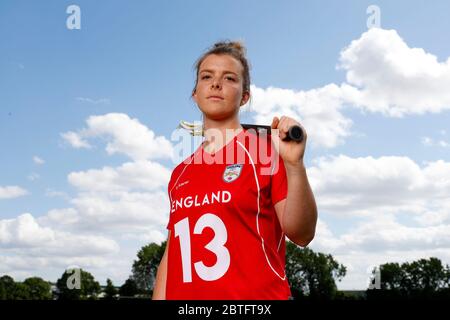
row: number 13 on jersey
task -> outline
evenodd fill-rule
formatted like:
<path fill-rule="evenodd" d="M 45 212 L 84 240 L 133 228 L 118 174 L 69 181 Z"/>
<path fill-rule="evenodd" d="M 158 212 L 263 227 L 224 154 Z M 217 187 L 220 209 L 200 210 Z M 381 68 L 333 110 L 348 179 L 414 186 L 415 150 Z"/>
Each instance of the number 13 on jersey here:
<path fill-rule="evenodd" d="M 226 272 L 230 265 L 230 254 L 228 249 L 224 246 L 228 237 L 226 227 L 222 220 L 216 215 L 211 213 L 206 213 L 198 219 L 194 227 L 193 236 L 202 233 L 204 228 L 209 227 L 214 231 L 214 238 L 204 247 L 216 255 L 217 259 L 215 264 L 209 267 L 207 266 L 201 261 L 193 263 L 196 272 L 200 278 L 206 281 L 213 281 L 222 277 Z M 183 283 L 192 282 L 191 240 L 188 216 L 178 222 L 174 225 L 175 237 L 179 237 L 182 263 L 183 277 Z"/>

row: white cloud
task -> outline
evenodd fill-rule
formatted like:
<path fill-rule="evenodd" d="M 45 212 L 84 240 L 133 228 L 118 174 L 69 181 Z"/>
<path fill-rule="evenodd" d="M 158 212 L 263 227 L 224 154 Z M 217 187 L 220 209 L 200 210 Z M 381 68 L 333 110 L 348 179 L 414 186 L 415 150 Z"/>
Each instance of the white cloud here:
<path fill-rule="evenodd" d="M 450 197 L 447 196 L 447 198 L 442 198 L 438 200 L 430 199 L 428 207 L 425 209 L 424 213 L 415 217 L 415 219 L 419 224 L 424 225 L 438 225 L 448 223 L 450 223 Z"/>
<path fill-rule="evenodd" d="M 145 161 L 123 163 L 119 168 L 105 167 L 100 170 L 94 169 L 82 172 L 73 172 L 68 175 L 68 180 L 70 184 L 83 191 L 98 192 L 106 192 L 130 190 L 154 190 L 166 186 L 169 181 L 171 173 L 167 168 L 155 162 Z"/>
<path fill-rule="evenodd" d="M 346 77 L 348 84 L 357 87 L 359 92 L 353 96 L 351 102 L 363 108 L 373 112 L 380 112 L 389 116 L 401 116 L 409 114 L 422 114 L 426 112 L 437 113 L 450 109 L 450 58 L 440 63 L 436 56 L 427 52 L 421 48 L 412 48 L 408 46 L 395 30 L 385 30 L 377 28 L 373 28 L 361 35 L 359 39 L 352 41 L 348 47 L 341 51 L 339 67 L 346 70 Z"/>
<path fill-rule="evenodd" d="M 144 233 L 153 228 L 162 230 L 167 222 L 169 211 L 169 202 L 166 192 L 159 191 L 150 193 L 126 192 L 112 192 L 106 195 L 82 193 L 71 201 L 78 213 L 79 217 L 79 221 L 77 227 L 84 230 L 96 230 L 113 231 L 122 230 L 122 232 L 139 232 Z"/>
<path fill-rule="evenodd" d="M 361 253 L 368 252 L 408 251 L 413 250 L 429 250 L 450 248 L 450 225 L 444 225 L 412 227 L 406 226 L 398 222 L 393 215 L 385 214 L 381 211 L 377 216 L 368 219 L 353 227 L 349 232 L 335 238 L 332 233 L 326 234 L 322 230 L 321 237 L 317 237 L 318 246 L 323 250 L 333 241 L 332 247 L 335 254 L 344 254 L 350 252 L 357 252 Z"/>
<path fill-rule="evenodd" d="M 29 213 L 25 213 L 14 219 L 0 220 L 0 244 L 3 246 L 40 246 L 49 241 L 53 241 L 55 236 L 53 231 L 47 228 L 40 227 Z"/>
<path fill-rule="evenodd" d="M 91 193 L 85 192 L 81 193 L 70 201 L 74 207 L 58 209 L 52 209 L 45 215 L 37 219 L 42 225 L 46 225 L 59 230 L 63 230 L 73 233 L 94 234 L 101 233 L 117 239 L 118 237 L 129 238 L 133 238 L 141 240 L 150 238 L 158 242 L 161 241 L 161 232 L 165 233 L 165 226 L 167 223 L 170 209 L 169 202 L 166 192 L 161 191 L 147 192 L 132 192 L 120 191 L 122 192 L 98 193 Z"/>
<path fill-rule="evenodd" d="M 34 181 L 40 178 L 40 175 L 36 173 L 31 173 L 27 178 L 32 181 Z"/>
<path fill-rule="evenodd" d="M 444 199 L 449 197 L 450 177 L 450 163 L 442 161 L 430 162 L 422 168 L 412 160 L 406 157 L 399 157 L 395 156 L 375 158 L 369 157 L 352 158 L 342 155 L 330 157 L 321 157 L 313 161 L 314 165 L 307 169 L 311 184 L 320 205 L 321 210 L 339 215 L 355 216 L 368 215 L 377 215 L 380 211 L 394 213 L 424 214 L 432 208 L 444 208 Z"/>
<path fill-rule="evenodd" d="M 75 224 L 79 222 L 79 216 L 77 211 L 73 208 L 64 208 L 62 209 L 50 209 L 45 216 L 38 218 L 38 221 L 44 224 L 50 225 L 54 224 L 55 227 L 63 228 L 66 225 L 71 225 Z"/>
<path fill-rule="evenodd" d="M 157 230 L 163 230 L 167 222 L 169 210 L 169 202 L 167 194 L 167 187 L 170 177 L 170 170 L 157 163 L 148 161 L 127 162 L 117 168 L 105 167 L 100 170 L 93 169 L 82 172 L 73 172 L 68 175 L 68 182 L 78 190 L 78 194 L 70 200 L 73 208 L 58 209 L 50 210 L 46 216 L 40 218 L 41 222 L 73 230 L 88 232 L 100 231 L 110 233 L 119 231 L 123 234 L 136 233 L 138 238 L 143 239 L 145 235 Z"/>
<path fill-rule="evenodd" d="M 84 148 L 88 149 L 92 148 L 92 146 L 78 134 L 74 132 L 67 132 L 65 133 L 61 133 L 61 137 L 73 147 L 77 149 Z"/>
<path fill-rule="evenodd" d="M 59 191 L 53 190 L 49 188 L 47 188 L 45 192 L 45 195 L 48 197 L 60 197 L 66 200 L 68 200 L 70 199 L 66 192 Z"/>
<path fill-rule="evenodd" d="M 29 249 L 27 254 L 42 256 L 52 255 L 63 256 L 85 256 L 118 252 L 119 248 L 116 242 L 105 237 L 89 235 L 77 235 L 59 231 L 42 225 L 29 213 L 24 213 L 13 219 L 6 219 L 0 220 L 0 246 L 6 249 L 21 249 L 25 248 Z"/>
<path fill-rule="evenodd" d="M 422 137 L 421 141 L 423 145 L 428 146 L 432 146 L 433 144 L 433 139 L 429 137 Z"/>
<path fill-rule="evenodd" d="M 432 138 L 428 137 L 422 137 L 421 141 L 423 145 L 431 147 L 437 146 L 438 147 L 446 148 L 450 147 L 450 143 L 444 140 L 440 139 L 441 140 L 436 140 Z"/>
<path fill-rule="evenodd" d="M 270 87 L 266 89 L 262 89 L 255 86 L 251 86 L 252 96 L 252 102 L 251 109 L 256 112 L 255 119 L 255 123 L 266 124 L 270 124 L 274 116 L 280 117 L 282 115 L 289 116 L 299 120 L 305 128 L 313 145 L 331 148 L 343 143 L 343 139 L 350 135 L 350 128 L 353 122 L 348 118 L 344 117 L 341 112 L 344 96 L 354 89 L 345 85 L 340 87 L 334 84 L 331 84 L 320 88 L 304 91 L 297 91 Z"/>
<path fill-rule="evenodd" d="M 77 97 L 76 100 L 79 101 L 88 103 L 96 105 L 97 104 L 104 104 L 109 105 L 110 103 L 110 99 L 104 98 L 97 99 L 97 100 L 85 97 Z"/>
<path fill-rule="evenodd" d="M 154 132 L 150 130 L 136 119 L 129 118 L 128 115 L 120 113 L 109 113 L 109 114 L 98 116 L 90 116 L 87 120 L 87 128 L 79 131 L 78 133 L 70 132 L 61 135 L 75 147 L 82 145 L 87 147 L 88 143 L 83 139 L 98 137 L 102 137 L 111 140 L 107 143 L 106 150 L 108 154 L 122 153 L 134 160 L 142 160 L 164 158 L 171 158 L 173 153 L 171 143 L 165 137 L 161 136 L 155 137 Z"/>
<path fill-rule="evenodd" d="M 0 199 L 10 199 L 20 197 L 28 194 L 28 191 L 20 187 L 16 186 L 6 186 L 4 187 L 0 186 Z"/>
<path fill-rule="evenodd" d="M 144 232 L 138 233 L 134 232 L 130 233 L 124 233 L 121 237 L 122 240 L 128 240 L 137 241 L 140 243 L 160 243 L 166 240 L 167 240 L 167 231 L 161 232 L 160 230 L 150 229 L 149 228 L 148 232 Z"/>
<path fill-rule="evenodd" d="M 33 156 L 33 159 L 34 163 L 35 163 L 39 165 L 41 165 L 45 163 L 45 161 L 39 157 L 37 156 Z"/>

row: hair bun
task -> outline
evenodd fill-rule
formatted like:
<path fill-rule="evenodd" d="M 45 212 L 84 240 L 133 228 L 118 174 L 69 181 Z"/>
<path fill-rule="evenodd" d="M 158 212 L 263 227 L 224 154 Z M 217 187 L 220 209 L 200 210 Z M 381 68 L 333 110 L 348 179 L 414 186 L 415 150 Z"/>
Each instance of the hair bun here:
<path fill-rule="evenodd" d="M 213 47 L 214 49 L 218 48 L 222 48 L 233 49 L 237 51 L 243 56 L 247 55 L 246 54 L 246 49 L 244 44 L 240 41 L 232 41 L 226 40 L 228 41 L 222 41 L 215 43 Z"/>

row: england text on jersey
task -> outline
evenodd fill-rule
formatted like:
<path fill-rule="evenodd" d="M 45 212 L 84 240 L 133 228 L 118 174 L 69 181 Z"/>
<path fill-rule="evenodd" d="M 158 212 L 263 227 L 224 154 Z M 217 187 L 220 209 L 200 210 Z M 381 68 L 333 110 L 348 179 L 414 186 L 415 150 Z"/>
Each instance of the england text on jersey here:
<path fill-rule="evenodd" d="M 228 203 L 231 199 L 231 192 L 224 190 L 219 191 L 215 192 L 208 193 L 203 195 L 197 195 L 182 197 L 179 199 L 172 200 L 171 207 L 171 213 L 172 213 L 179 209 L 184 208 L 197 207 L 209 204 L 220 203 Z"/>

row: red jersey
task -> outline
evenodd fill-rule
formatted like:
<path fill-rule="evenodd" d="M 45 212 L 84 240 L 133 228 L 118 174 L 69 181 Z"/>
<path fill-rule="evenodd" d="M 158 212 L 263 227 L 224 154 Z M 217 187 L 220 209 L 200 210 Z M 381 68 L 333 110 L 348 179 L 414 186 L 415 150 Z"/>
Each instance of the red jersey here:
<path fill-rule="evenodd" d="M 288 299 L 291 294 L 285 272 L 285 237 L 273 205 L 287 196 L 287 181 L 285 168 L 282 159 L 276 151 L 269 135 L 258 136 L 251 130 L 243 130 L 213 155 L 205 152 L 202 143 L 194 153 L 174 169 L 168 187 L 171 211 L 167 229 L 171 231 L 168 252 L 166 292 L 166 299 L 188 300 L 197 299 L 250 300 L 259 299 Z"/>

